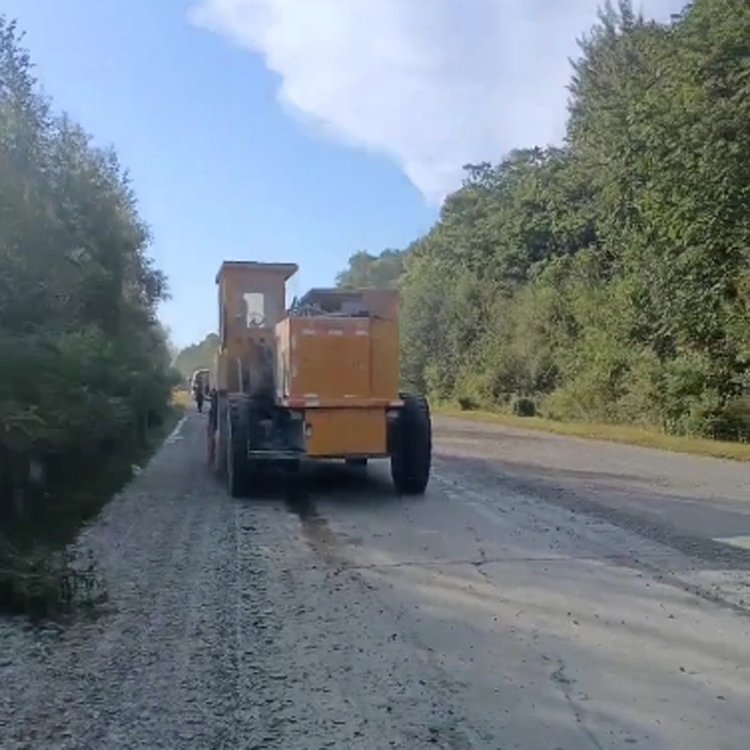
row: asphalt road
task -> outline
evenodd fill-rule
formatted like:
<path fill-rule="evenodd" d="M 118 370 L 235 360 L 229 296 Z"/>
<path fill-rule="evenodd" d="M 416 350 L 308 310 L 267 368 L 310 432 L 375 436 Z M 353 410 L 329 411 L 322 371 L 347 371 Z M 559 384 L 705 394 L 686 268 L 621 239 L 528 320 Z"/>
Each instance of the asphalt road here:
<path fill-rule="evenodd" d="M 418 748 L 565 750 L 620 748 L 748 750 L 750 729 L 750 466 L 451 420 L 437 420 L 433 479 L 424 499 L 395 498 L 385 465 L 372 465 L 365 476 L 338 465 L 307 467 L 298 481 L 272 480 L 248 500 L 231 501 L 203 467 L 203 416 L 191 414 L 142 473 L 81 537 L 76 552 L 93 555 L 110 597 L 100 614 L 62 626 L 29 627 L 21 621 L 0 621 L 0 748 Z"/>

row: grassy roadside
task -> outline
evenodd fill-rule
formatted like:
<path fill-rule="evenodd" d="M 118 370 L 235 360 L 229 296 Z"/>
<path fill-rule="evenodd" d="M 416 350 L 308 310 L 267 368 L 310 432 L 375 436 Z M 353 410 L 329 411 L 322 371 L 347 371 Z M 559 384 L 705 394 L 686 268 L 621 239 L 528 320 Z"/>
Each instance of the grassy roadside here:
<path fill-rule="evenodd" d="M 175 388 L 172 394 L 172 404 L 176 409 L 185 410 L 190 407 L 193 401 L 191 393 L 185 388 Z"/>
<path fill-rule="evenodd" d="M 536 430 L 567 436 L 655 448 L 675 452 L 729 459 L 739 461 L 750 461 L 750 444 L 717 441 L 708 439 L 685 437 L 670 435 L 654 430 L 624 425 L 588 423 L 560 422 L 540 417 L 522 417 L 496 412 L 462 410 L 456 406 L 439 404 L 432 409 L 436 415 L 456 417 L 472 421 L 498 424 L 511 427 Z"/>

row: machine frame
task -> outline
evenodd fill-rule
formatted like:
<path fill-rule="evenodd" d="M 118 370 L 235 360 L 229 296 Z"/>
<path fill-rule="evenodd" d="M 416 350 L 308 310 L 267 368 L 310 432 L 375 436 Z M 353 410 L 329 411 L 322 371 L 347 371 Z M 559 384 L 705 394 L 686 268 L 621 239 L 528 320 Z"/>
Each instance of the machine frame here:
<path fill-rule="evenodd" d="M 212 389 L 208 428 L 208 461 L 215 471 L 226 478 L 231 495 L 240 496 L 248 493 L 259 470 L 270 463 L 296 467 L 302 459 L 344 459 L 350 464 L 364 465 L 373 458 L 390 458 L 395 489 L 404 494 L 423 494 L 429 480 L 432 440 L 429 406 L 425 397 L 399 392 L 398 292 L 391 289 L 314 289 L 285 309 L 286 282 L 297 270 L 296 264 L 278 264 L 249 261 L 230 261 L 223 263 L 217 274 L 220 346 L 211 374 Z"/>

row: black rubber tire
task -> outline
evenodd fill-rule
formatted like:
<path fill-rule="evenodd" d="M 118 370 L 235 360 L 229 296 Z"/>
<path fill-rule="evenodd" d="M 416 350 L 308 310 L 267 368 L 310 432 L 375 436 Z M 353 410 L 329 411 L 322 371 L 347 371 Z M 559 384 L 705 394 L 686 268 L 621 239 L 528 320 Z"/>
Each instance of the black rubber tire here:
<path fill-rule="evenodd" d="M 301 462 L 298 458 L 293 460 L 285 460 L 280 462 L 282 469 L 288 474 L 292 475 L 296 475 L 300 473 L 301 469 Z"/>
<path fill-rule="evenodd" d="M 235 498 L 246 497 L 250 489 L 250 462 L 247 455 L 248 422 L 248 411 L 246 402 L 242 399 L 231 399 L 227 411 L 227 486 L 230 495 Z"/>
<path fill-rule="evenodd" d="M 422 396 L 405 395 L 403 398 L 404 404 L 395 423 L 391 446 L 391 474 L 397 493 L 404 495 L 421 495 L 425 493 L 429 481 L 432 451 L 432 432 L 429 405 L 426 398 Z"/>
<path fill-rule="evenodd" d="M 228 412 L 226 397 L 217 397 L 216 402 L 216 425 L 215 434 L 209 438 L 214 440 L 212 468 L 217 477 L 221 480 L 225 480 L 227 467 L 228 427 L 227 410 Z"/>
<path fill-rule="evenodd" d="M 361 457 L 351 457 L 345 459 L 345 464 L 350 467 L 355 467 L 363 469 L 367 467 L 368 463 L 368 459 Z"/>

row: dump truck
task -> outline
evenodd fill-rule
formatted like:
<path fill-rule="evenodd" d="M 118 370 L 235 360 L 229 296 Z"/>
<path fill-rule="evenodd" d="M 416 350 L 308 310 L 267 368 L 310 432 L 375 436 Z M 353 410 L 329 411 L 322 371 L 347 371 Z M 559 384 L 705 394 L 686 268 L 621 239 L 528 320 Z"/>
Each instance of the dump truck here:
<path fill-rule="evenodd" d="M 396 289 L 314 289 L 286 308 L 286 282 L 299 270 L 295 263 L 265 263 L 253 261 L 224 261 L 217 274 L 219 313 L 219 346 L 210 377 L 212 388 L 208 422 L 208 461 L 213 470 L 225 480 L 231 496 L 243 496 L 252 490 L 254 478 L 270 464 L 296 469 L 303 459 L 343 460 L 352 465 L 366 465 L 370 459 L 389 459 L 394 487 L 399 494 L 416 495 L 425 493 L 431 469 L 432 436 L 429 403 L 423 395 L 399 391 L 399 297 Z"/>

